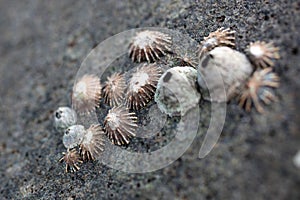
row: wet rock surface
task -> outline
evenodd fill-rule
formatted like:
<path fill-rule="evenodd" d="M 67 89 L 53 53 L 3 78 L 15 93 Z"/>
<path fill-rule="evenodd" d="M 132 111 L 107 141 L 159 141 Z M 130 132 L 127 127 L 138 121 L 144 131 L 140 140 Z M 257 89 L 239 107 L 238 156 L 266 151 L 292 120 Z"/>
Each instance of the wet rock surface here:
<path fill-rule="evenodd" d="M 55 1 L 51 2 L 34 0 L 23 1 L 5 0 L 0 2 L 0 55 L 1 59 L 0 68 L 0 129 L 0 199 L 52 199 L 56 198 L 75 199 L 206 199 L 300 199 L 299 187 L 300 177 L 299 170 L 293 164 L 293 158 L 300 148 L 299 120 L 300 58 L 299 54 L 300 4 L 296 1 L 231 1 L 220 3 L 216 1 L 171 1 L 167 0 L 146 2 L 142 1 Z M 281 86 L 276 91 L 279 101 L 267 107 L 264 116 L 255 111 L 248 113 L 238 107 L 235 99 L 228 104 L 225 124 L 221 137 L 211 153 L 203 159 L 198 159 L 198 153 L 204 137 L 203 133 L 207 128 L 210 118 L 210 107 L 208 102 L 201 102 L 201 119 L 198 134 L 193 143 L 183 156 L 167 167 L 154 172 L 141 174 L 125 173 L 108 167 L 98 162 L 84 164 L 78 173 L 64 173 L 64 166 L 57 162 L 65 150 L 62 141 L 62 136 L 53 127 L 53 112 L 60 106 L 70 105 L 70 94 L 78 68 L 85 57 L 98 43 L 115 34 L 128 29 L 149 26 L 164 27 L 177 30 L 190 36 L 199 42 L 212 31 L 220 27 L 230 27 L 237 31 L 237 49 L 243 51 L 252 40 L 273 40 L 280 49 L 281 59 L 276 63 L 275 70 L 281 78 Z M 133 145 L 132 149 L 135 150 L 143 147 Z M 172 127 L 172 119 L 168 125 Z M 134 141 L 133 144 L 143 145 Z M 167 133 L 163 137 L 169 137 Z"/>

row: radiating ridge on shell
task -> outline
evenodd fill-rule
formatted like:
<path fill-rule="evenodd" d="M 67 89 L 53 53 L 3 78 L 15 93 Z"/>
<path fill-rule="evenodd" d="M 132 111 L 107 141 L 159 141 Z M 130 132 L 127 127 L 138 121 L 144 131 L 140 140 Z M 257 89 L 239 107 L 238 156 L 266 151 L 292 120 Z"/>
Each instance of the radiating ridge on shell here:
<path fill-rule="evenodd" d="M 199 57 L 202 58 L 205 53 L 213 49 L 213 48 L 221 46 L 225 46 L 233 48 L 235 47 L 235 31 L 228 28 L 221 27 L 215 31 L 210 33 L 207 37 L 204 37 L 204 39 L 201 43 L 200 47 L 199 48 Z"/>
<path fill-rule="evenodd" d="M 274 60 L 280 58 L 279 52 L 279 48 L 274 46 L 275 45 L 271 42 L 268 43 L 263 41 L 256 41 L 258 42 L 253 42 L 248 46 L 246 51 L 248 54 L 250 59 L 254 64 L 256 67 L 261 68 L 273 67 L 274 65 Z"/>
<path fill-rule="evenodd" d="M 73 88 L 72 97 L 72 104 L 75 111 L 80 114 L 88 114 L 95 111 L 95 110 L 97 106 L 98 108 L 101 97 L 101 89 L 100 78 L 93 74 L 87 74 L 83 76 L 75 83 L 75 84 Z"/>
<path fill-rule="evenodd" d="M 119 73 L 114 73 L 114 74 L 107 78 L 107 80 L 104 85 L 103 90 L 103 94 L 104 102 L 110 106 L 117 106 L 122 104 L 124 100 L 126 87 L 126 82 L 123 74 Z"/>
<path fill-rule="evenodd" d="M 137 127 L 137 118 L 135 114 L 136 113 L 130 113 L 128 109 L 126 107 L 122 106 L 117 106 L 119 107 L 114 107 L 110 109 L 104 121 L 104 126 L 105 132 L 108 137 L 113 144 L 120 145 L 124 145 L 129 143 L 131 138 L 135 136 L 135 132 Z"/>
<path fill-rule="evenodd" d="M 147 30 L 139 32 L 138 32 L 135 37 L 133 37 L 131 44 L 130 42 L 129 51 L 129 56 L 133 62 L 142 62 L 144 61 L 153 62 L 160 59 L 163 56 L 170 52 L 172 52 L 171 45 L 172 47 L 172 38 L 168 34 L 157 31 L 153 31 Z"/>
<path fill-rule="evenodd" d="M 93 124 L 87 129 L 82 142 L 80 146 L 80 155 L 81 155 L 83 160 L 94 160 L 99 156 L 102 151 L 104 151 L 104 138 L 105 134 L 101 126 Z"/>
<path fill-rule="evenodd" d="M 179 66 L 189 66 L 195 68 L 197 67 L 199 63 L 198 62 L 197 58 L 192 56 L 193 55 L 189 55 L 188 53 L 183 54 L 185 55 L 179 55 L 175 56 L 175 59 L 179 60 L 179 63 L 176 64 Z"/>
<path fill-rule="evenodd" d="M 146 106 L 148 102 L 149 102 L 153 99 L 158 81 L 162 73 L 161 69 L 160 68 L 157 64 L 140 64 L 135 71 L 131 75 L 127 88 L 125 104 L 128 106 L 126 107 L 136 110 Z"/>
<path fill-rule="evenodd" d="M 75 172 L 79 170 L 80 169 L 79 164 L 83 163 L 83 160 L 82 162 L 81 158 L 76 149 L 72 149 L 72 150 L 67 149 L 67 152 L 63 152 L 63 156 L 60 158 L 59 162 L 65 162 L 65 172 Z"/>
<path fill-rule="evenodd" d="M 258 112 L 263 113 L 264 109 L 262 103 L 267 104 L 269 104 L 277 99 L 273 92 L 273 89 L 279 87 L 279 78 L 276 74 L 272 72 L 272 68 L 267 68 L 259 71 L 255 71 L 254 73 L 247 83 L 245 88 L 242 92 L 240 96 L 240 100 L 239 105 L 243 107 L 249 112 L 251 109 L 253 103 Z"/>

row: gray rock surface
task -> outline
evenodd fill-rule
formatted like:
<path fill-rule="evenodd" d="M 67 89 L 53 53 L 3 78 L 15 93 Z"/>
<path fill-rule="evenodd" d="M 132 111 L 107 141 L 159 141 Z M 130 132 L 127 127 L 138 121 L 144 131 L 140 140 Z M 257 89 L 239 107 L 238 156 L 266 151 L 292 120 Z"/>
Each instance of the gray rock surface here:
<path fill-rule="evenodd" d="M 168 0 L 154 1 L 102 1 L 90 0 L 86 1 L 56 0 L 50 1 L 28 0 L 1 0 L 0 5 L 0 28 L 1 32 L 0 43 L 0 129 L 0 199 L 151 199 L 300 199 L 300 172 L 293 164 L 293 158 L 300 146 L 299 121 L 300 58 L 299 54 L 300 38 L 300 1 L 285 0 L 271 1 L 222 1 L 172 1 Z M 243 51 L 249 42 L 257 40 L 273 40 L 280 47 L 281 59 L 277 62 L 275 70 L 281 78 L 281 87 L 276 91 L 280 101 L 266 108 L 266 114 L 261 115 L 256 112 L 246 113 L 233 101 L 228 104 L 226 122 L 219 142 L 208 156 L 200 161 L 197 157 L 204 135 L 199 134 L 184 155 L 167 167 L 154 172 L 141 174 L 131 174 L 111 169 L 100 163 L 88 163 L 82 166 L 79 172 L 74 174 L 66 174 L 62 166 L 58 161 L 64 148 L 61 139 L 62 135 L 58 134 L 53 127 L 52 114 L 58 106 L 70 105 L 70 93 L 77 70 L 85 57 L 96 44 L 113 35 L 129 28 L 155 26 L 179 30 L 200 42 L 204 36 L 222 26 L 234 28 L 237 32 L 237 49 Z M 207 130 L 210 107 L 206 101 L 200 105 L 202 110 L 199 132 Z M 133 142 L 133 149 L 139 150 L 143 144 Z"/>

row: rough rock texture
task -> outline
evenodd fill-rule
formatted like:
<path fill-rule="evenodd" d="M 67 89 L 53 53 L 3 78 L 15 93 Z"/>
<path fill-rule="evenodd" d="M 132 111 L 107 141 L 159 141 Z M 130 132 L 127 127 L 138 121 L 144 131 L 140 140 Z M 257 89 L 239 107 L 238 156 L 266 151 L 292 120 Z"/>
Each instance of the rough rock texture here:
<path fill-rule="evenodd" d="M 0 199 L 52 199 L 56 198 L 71 199 L 201 199 L 300 199 L 300 171 L 293 164 L 293 158 L 300 147 L 299 120 L 300 58 L 299 54 L 300 38 L 300 1 L 287 0 L 243 1 L 236 0 L 228 1 L 177 1 L 164 0 L 158 1 L 129 1 L 63 0 L 44 1 L 34 0 L 1 0 L 0 5 L 0 62 L 0 129 Z M 219 142 L 208 156 L 200 161 L 197 157 L 204 136 L 199 133 L 192 145 L 182 157 L 167 167 L 154 172 L 142 174 L 131 174 L 115 170 L 98 163 L 88 163 L 76 174 L 65 174 L 62 166 L 58 161 L 64 149 L 60 135 L 53 129 L 52 114 L 58 107 L 70 104 L 70 93 L 77 70 L 87 54 L 93 47 L 106 38 L 127 29 L 147 26 L 159 26 L 177 30 L 189 35 L 199 42 L 204 36 L 222 26 L 234 28 L 237 32 L 237 49 L 243 51 L 249 42 L 257 40 L 273 40 L 281 49 L 282 58 L 277 62 L 275 70 L 281 78 L 281 87 L 276 91 L 280 101 L 266 108 L 267 114 L 261 115 L 256 112 L 247 113 L 238 107 L 234 100 L 228 104 L 226 122 Z M 203 101 L 200 106 L 202 110 L 199 131 L 205 130 L 209 121 L 209 104 Z"/>

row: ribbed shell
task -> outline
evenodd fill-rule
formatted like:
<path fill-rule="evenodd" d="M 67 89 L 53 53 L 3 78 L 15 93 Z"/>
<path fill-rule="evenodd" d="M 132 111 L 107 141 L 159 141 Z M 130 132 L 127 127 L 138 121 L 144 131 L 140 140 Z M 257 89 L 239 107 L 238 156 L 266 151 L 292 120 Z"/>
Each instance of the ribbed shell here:
<path fill-rule="evenodd" d="M 276 98 L 273 92 L 273 89 L 279 87 L 279 78 L 276 74 L 272 72 L 272 68 L 267 68 L 262 70 L 254 72 L 254 73 L 247 83 L 246 86 L 241 95 L 239 105 L 243 107 L 245 107 L 246 111 L 250 111 L 253 103 L 258 112 L 263 113 L 264 109 L 262 105 L 262 102 L 266 104 L 270 104 L 271 102 L 276 100 Z"/>
<path fill-rule="evenodd" d="M 248 54 L 250 59 L 254 64 L 257 68 L 262 68 L 273 67 L 274 65 L 274 60 L 280 58 L 279 52 L 279 48 L 275 47 L 273 43 L 271 42 L 267 43 L 263 41 L 256 41 L 258 42 L 250 43 L 246 51 Z"/>
<path fill-rule="evenodd" d="M 122 104 L 124 100 L 126 87 L 126 82 L 123 74 L 119 73 L 114 73 L 114 74 L 107 78 L 107 80 L 104 85 L 103 90 L 103 94 L 104 102 L 110 106 L 117 106 Z"/>
<path fill-rule="evenodd" d="M 89 129 L 86 130 L 86 134 L 84 135 L 83 140 L 80 146 L 80 153 L 84 161 L 85 160 L 94 160 L 99 156 L 102 151 L 104 151 L 104 140 L 105 134 L 101 126 L 99 125 L 91 125 Z"/>
<path fill-rule="evenodd" d="M 216 47 L 223 46 L 225 46 L 233 48 L 235 47 L 235 31 L 228 28 L 221 27 L 215 31 L 210 33 L 207 37 L 204 37 L 204 39 L 201 43 L 199 50 L 199 57 L 202 58 L 204 54 Z"/>
<path fill-rule="evenodd" d="M 131 74 L 131 77 L 127 88 L 125 105 L 126 103 L 127 107 L 136 110 L 146 106 L 146 104 L 152 100 L 154 96 L 157 84 L 159 79 L 162 74 L 162 72 L 160 68 L 155 64 L 141 64 L 136 70 L 135 72 Z"/>
<path fill-rule="evenodd" d="M 117 106 L 119 107 L 114 107 L 110 109 L 104 121 L 104 126 L 105 132 L 108 137 L 113 144 L 120 145 L 128 144 L 130 142 L 130 138 L 134 137 L 137 126 L 137 118 L 135 114 L 136 113 L 130 113 L 128 109 L 126 107 L 122 106 Z"/>
<path fill-rule="evenodd" d="M 81 158 L 76 149 L 69 150 L 68 148 L 67 152 L 63 152 L 63 157 L 58 161 L 61 162 L 65 162 L 65 172 L 75 172 L 79 170 L 81 168 L 78 165 L 84 162 L 81 159 Z"/>
<path fill-rule="evenodd" d="M 171 48 L 172 44 L 172 40 L 170 36 L 168 34 L 157 31 L 154 31 L 146 30 L 135 34 L 137 35 L 133 38 L 129 48 L 129 56 L 133 62 L 139 62 L 139 63 L 144 61 L 153 62 L 160 59 L 163 56 L 172 51 Z"/>
<path fill-rule="evenodd" d="M 72 99 L 72 104 L 74 109 L 80 114 L 88 114 L 95 111 L 95 110 L 97 106 L 98 108 L 101 97 L 101 86 L 99 77 L 95 75 L 91 74 L 86 74 L 88 75 L 85 75 L 80 79 L 75 84 L 73 88 Z"/>

